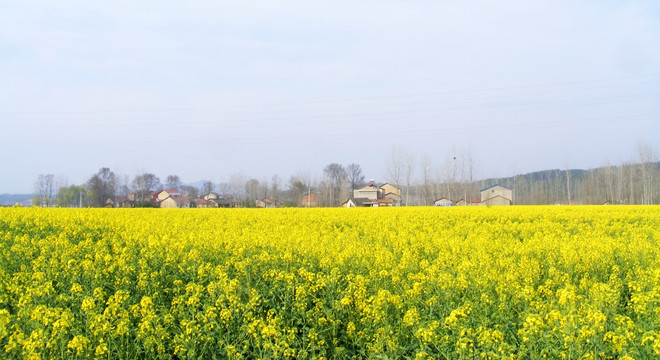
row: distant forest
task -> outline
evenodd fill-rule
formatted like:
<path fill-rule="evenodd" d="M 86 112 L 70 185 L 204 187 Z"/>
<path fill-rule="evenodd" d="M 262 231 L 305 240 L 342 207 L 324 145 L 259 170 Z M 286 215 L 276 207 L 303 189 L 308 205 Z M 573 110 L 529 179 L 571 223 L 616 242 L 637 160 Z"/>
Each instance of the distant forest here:
<path fill-rule="evenodd" d="M 496 183 L 510 187 L 514 190 L 514 204 L 525 205 L 536 204 L 660 204 L 660 162 L 607 166 L 589 170 L 561 170 L 557 169 L 536 172 L 504 178 L 488 179 L 472 185 L 472 189 Z"/>

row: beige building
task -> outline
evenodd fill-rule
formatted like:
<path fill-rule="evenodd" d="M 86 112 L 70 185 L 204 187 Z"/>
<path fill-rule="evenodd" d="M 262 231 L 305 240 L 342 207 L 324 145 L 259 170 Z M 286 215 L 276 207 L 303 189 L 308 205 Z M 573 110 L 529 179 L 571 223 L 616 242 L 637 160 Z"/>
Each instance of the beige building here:
<path fill-rule="evenodd" d="M 392 194 L 400 199 L 401 195 L 401 189 L 391 184 L 387 183 L 384 184 L 379 187 L 384 197 L 385 196 L 389 194 Z"/>
<path fill-rule="evenodd" d="M 371 200 L 375 200 L 379 198 L 380 189 L 378 188 L 374 185 L 368 185 L 364 187 L 359 189 L 355 189 L 353 192 L 353 197 L 356 198 L 366 198 Z"/>
<path fill-rule="evenodd" d="M 379 187 L 375 186 L 375 181 L 371 180 L 370 184 L 358 189 L 353 189 L 353 197 L 349 199 L 340 206 L 345 207 L 370 207 L 399 206 L 401 201 L 401 189 L 387 183 Z"/>
<path fill-rule="evenodd" d="M 480 190 L 481 194 L 481 202 L 487 206 L 500 205 L 512 205 L 513 201 L 513 191 L 511 188 L 497 184 L 496 184 Z"/>
<path fill-rule="evenodd" d="M 190 203 L 189 199 L 187 195 L 182 196 L 180 192 L 176 190 L 164 190 L 157 193 L 156 198 L 161 208 L 186 208 L 190 207 Z"/>

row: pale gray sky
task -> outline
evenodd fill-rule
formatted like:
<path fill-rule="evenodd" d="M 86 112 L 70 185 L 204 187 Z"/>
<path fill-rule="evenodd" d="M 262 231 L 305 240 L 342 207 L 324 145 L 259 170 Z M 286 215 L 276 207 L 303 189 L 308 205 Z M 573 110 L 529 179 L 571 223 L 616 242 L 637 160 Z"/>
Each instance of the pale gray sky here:
<path fill-rule="evenodd" d="M 237 172 L 260 179 L 277 174 L 284 179 L 300 170 L 318 176 L 327 163 L 359 163 L 368 177 L 386 181 L 386 157 L 392 146 L 399 146 L 418 156 L 428 155 L 439 169 L 454 149 L 470 148 L 476 159 L 479 177 L 505 176 L 550 168 L 588 168 L 633 159 L 638 139 L 660 149 L 660 1 L 645 1 L 252 1 L 3 1 L 0 19 L 0 193 L 30 193 L 39 173 L 67 177 L 70 183 L 81 183 L 103 166 L 131 177 L 144 170 L 162 178 L 177 173 L 186 182 L 208 179 L 221 183 Z"/>

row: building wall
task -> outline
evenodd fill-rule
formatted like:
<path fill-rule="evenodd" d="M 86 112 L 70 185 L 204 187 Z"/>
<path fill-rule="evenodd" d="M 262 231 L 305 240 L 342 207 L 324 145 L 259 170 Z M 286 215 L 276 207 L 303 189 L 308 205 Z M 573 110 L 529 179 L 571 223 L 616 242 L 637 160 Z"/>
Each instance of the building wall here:
<path fill-rule="evenodd" d="M 318 207 L 318 198 L 316 194 L 312 193 L 313 194 L 303 196 L 301 200 L 300 205 L 303 207 Z"/>
<path fill-rule="evenodd" d="M 159 193 L 158 194 L 157 196 L 158 200 L 163 201 L 169 197 L 170 197 L 169 193 L 163 191 Z"/>
<path fill-rule="evenodd" d="M 401 194 L 401 189 L 397 188 L 393 185 L 389 184 L 385 184 L 381 186 L 380 189 L 382 189 L 384 194 L 391 193 L 398 195 L 400 198 Z"/>
<path fill-rule="evenodd" d="M 172 198 L 170 197 L 160 202 L 160 207 L 163 208 L 176 208 L 177 206 L 177 205 L 176 201 Z"/>
<path fill-rule="evenodd" d="M 493 198 L 497 196 L 500 196 L 511 201 L 513 197 L 512 194 L 512 190 L 506 188 L 501 186 L 495 186 L 485 190 L 481 192 L 481 201 L 484 202 L 489 199 Z"/>
<path fill-rule="evenodd" d="M 511 205 L 511 200 L 505 198 L 501 196 L 497 196 L 489 199 L 484 202 L 488 206 Z"/>
<path fill-rule="evenodd" d="M 367 188 L 358 189 L 354 190 L 353 197 L 358 198 L 367 198 L 371 200 L 375 200 L 378 199 L 378 189 L 376 188 L 367 187 Z"/>

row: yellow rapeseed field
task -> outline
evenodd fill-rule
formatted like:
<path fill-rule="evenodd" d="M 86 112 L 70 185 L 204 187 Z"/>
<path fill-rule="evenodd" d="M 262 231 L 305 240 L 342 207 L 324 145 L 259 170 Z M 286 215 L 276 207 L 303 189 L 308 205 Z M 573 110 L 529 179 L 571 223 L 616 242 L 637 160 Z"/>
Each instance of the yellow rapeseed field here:
<path fill-rule="evenodd" d="M 647 359 L 660 357 L 660 206 L 518 207 L 344 209 L 76 209 L 0 208 L 0 351 L 2 359 L 103 358 L 226 359 L 284 358 L 499 359 Z"/>

